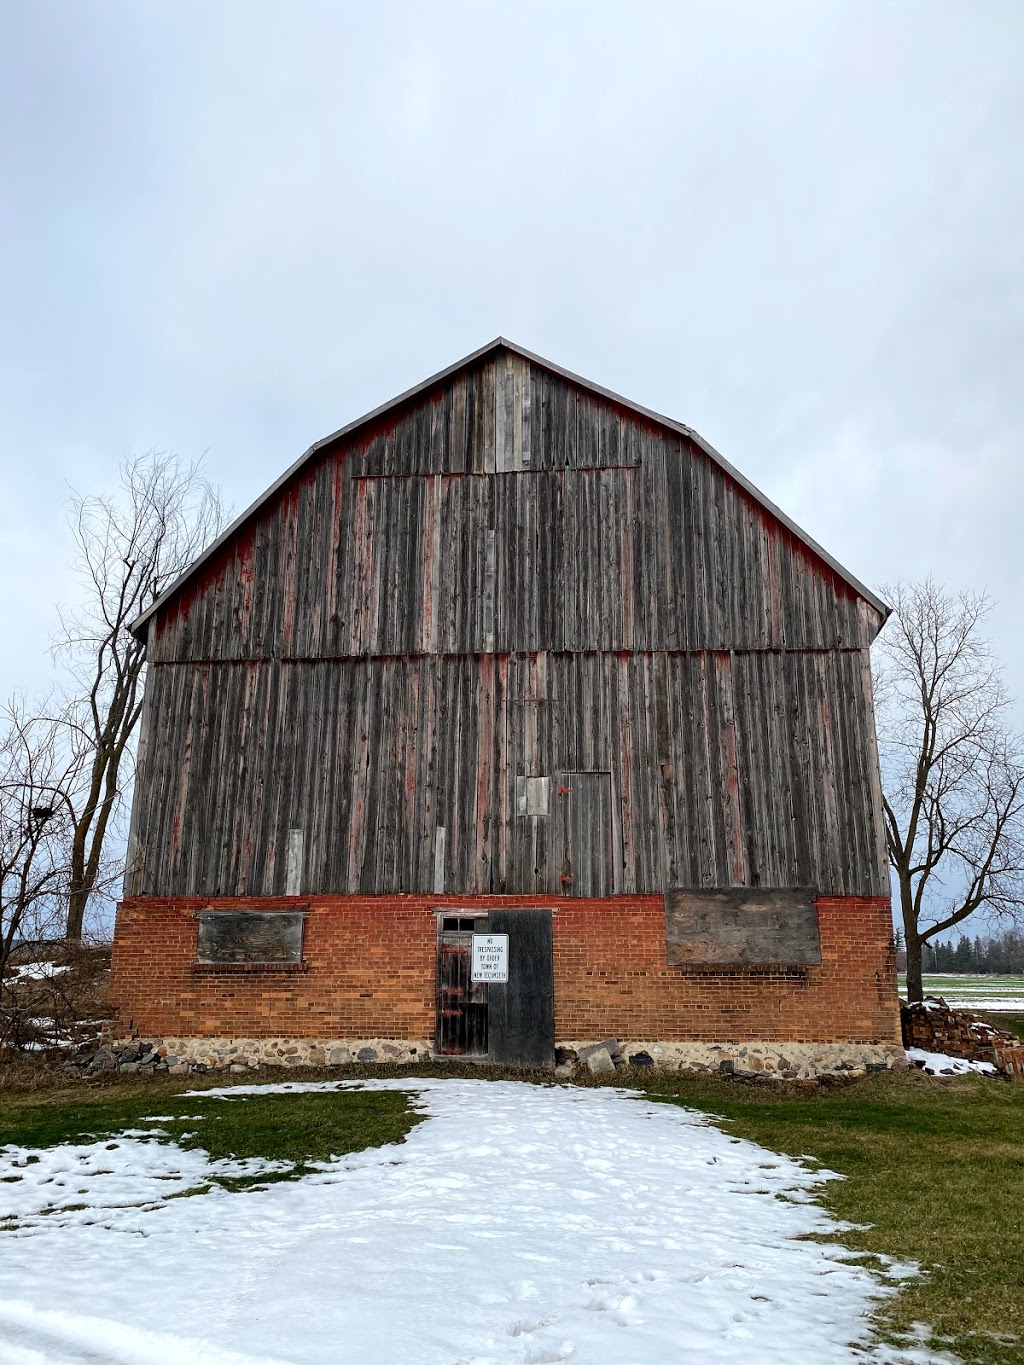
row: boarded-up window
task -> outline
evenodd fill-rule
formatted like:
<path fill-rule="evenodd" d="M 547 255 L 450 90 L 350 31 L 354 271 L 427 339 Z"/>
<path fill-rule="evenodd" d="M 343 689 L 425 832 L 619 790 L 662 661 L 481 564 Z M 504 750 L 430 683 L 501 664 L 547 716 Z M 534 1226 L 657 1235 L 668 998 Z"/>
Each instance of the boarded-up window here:
<path fill-rule="evenodd" d="M 675 889 L 665 895 L 668 963 L 675 965 L 733 965 L 764 966 L 817 965 L 822 961 L 814 891 L 803 888 L 723 888 L 710 890 Z"/>
<path fill-rule="evenodd" d="M 288 911 L 251 912 L 199 911 L 198 962 L 217 964 L 266 964 L 301 963 L 304 912 Z"/>

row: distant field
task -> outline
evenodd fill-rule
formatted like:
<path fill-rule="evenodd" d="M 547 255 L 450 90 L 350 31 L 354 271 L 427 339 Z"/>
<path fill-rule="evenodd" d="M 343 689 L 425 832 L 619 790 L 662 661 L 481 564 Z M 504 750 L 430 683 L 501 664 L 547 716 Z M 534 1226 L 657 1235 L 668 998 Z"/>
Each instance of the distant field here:
<path fill-rule="evenodd" d="M 923 981 L 925 995 L 941 996 L 951 1005 L 990 1012 L 1024 1013 L 1024 977 L 985 975 L 934 975 L 926 974 Z M 905 977 L 902 973 L 899 978 L 901 994 L 905 994 Z"/>

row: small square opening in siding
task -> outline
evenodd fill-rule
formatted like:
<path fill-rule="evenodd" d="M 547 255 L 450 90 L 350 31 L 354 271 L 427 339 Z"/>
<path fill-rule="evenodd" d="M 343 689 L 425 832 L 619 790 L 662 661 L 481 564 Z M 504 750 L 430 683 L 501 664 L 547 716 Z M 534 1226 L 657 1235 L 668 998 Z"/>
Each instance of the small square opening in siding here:
<path fill-rule="evenodd" d="M 197 963 L 223 965 L 265 965 L 298 964 L 302 962 L 304 911 L 240 911 L 200 910 L 198 914 L 199 926 L 197 953 Z"/>

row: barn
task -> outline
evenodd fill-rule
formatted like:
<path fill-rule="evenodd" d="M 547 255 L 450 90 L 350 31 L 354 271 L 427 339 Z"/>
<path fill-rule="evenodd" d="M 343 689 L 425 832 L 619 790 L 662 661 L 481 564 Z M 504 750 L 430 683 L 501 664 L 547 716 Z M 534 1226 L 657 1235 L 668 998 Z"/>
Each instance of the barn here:
<path fill-rule="evenodd" d="M 148 669 L 124 894 L 117 916 L 112 975 L 119 1037 L 148 1040 L 173 1057 L 205 1063 L 400 1061 L 449 1056 L 543 1065 L 609 1038 L 636 1063 L 799 1076 L 893 1065 L 902 1058 L 868 651 L 888 609 L 696 434 L 501 338 L 311 447 L 132 627 L 146 642 Z"/>

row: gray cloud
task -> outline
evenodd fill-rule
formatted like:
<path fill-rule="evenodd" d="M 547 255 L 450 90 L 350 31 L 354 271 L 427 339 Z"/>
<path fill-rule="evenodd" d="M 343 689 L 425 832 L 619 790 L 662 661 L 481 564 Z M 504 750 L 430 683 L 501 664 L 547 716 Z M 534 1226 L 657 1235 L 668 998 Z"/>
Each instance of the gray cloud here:
<path fill-rule="evenodd" d="M 1022 500 L 1024 87 L 1019 79 L 1024 13 L 1019 3 L 663 4 L 297 3 L 32 3 L 0 19 L 0 270 L 0 448 L 5 494 L 0 505 L 0 686 L 41 683 L 55 597 L 72 593 L 61 502 L 66 481 L 91 490 L 111 483 L 121 453 L 155 446 L 208 455 L 209 474 L 244 506 L 312 441 L 499 333 L 695 427 L 868 583 L 933 571 L 954 586 L 989 586 L 1001 603 L 993 624 L 1017 694 L 1024 697 L 1024 649 L 1016 626 L 1022 581 L 1017 509 Z"/>

